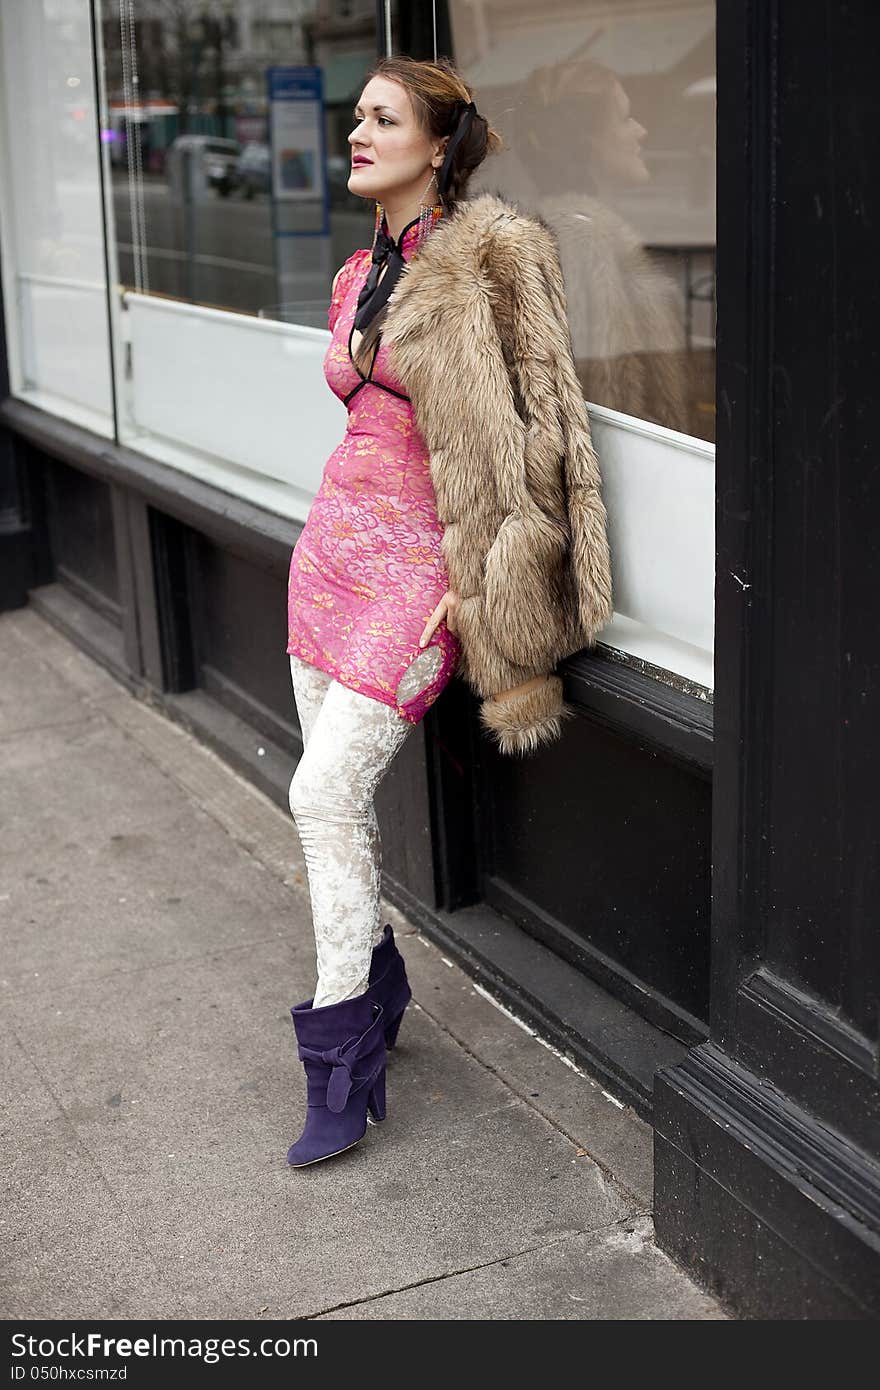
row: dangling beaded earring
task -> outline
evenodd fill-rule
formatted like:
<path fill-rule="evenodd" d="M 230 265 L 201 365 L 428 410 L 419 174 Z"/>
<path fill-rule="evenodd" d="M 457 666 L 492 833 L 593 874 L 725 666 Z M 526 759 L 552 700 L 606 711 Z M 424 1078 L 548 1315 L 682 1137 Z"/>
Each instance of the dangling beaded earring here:
<path fill-rule="evenodd" d="M 418 251 L 442 214 L 442 205 L 439 201 L 435 203 L 424 205 L 421 200 L 432 183 L 436 183 L 436 171 L 434 171 L 420 198 L 420 208 L 419 219 L 415 242 L 414 250 Z"/>
<path fill-rule="evenodd" d="M 371 250 L 375 248 L 377 240 L 384 216 L 384 210 L 381 202 L 377 201 L 376 208 L 374 232 Z"/>

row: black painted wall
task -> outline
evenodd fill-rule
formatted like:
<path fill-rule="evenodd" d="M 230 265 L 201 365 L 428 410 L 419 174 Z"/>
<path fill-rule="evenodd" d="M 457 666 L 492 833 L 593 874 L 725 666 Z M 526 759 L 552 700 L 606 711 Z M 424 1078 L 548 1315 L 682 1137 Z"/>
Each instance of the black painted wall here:
<path fill-rule="evenodd" d="M 710 1042 L 658 1077 L 655 1088 L 655 1215 L 659 1242 L 750 1317 L 875 1318 L 880 1314 L 880 944 L 875 923 L 880 871 L 880 649 L 876 614 L 880 572 L 880 418 L 875 405 L 880 356 L 877 257 L 880 10 L 869 1 L 805 6 L 790 0 L 721 0 L 719 7 L 719 331 L 715 757 Z"/>
<path fill-rule="evenodd" d="M 709 848 L 711 785 L 652 749 L 644 747 L 586 718 L 569 722 L 562 740 L 531 764 L 492 756 L 484 780 L 490 812 L 486 897 L 525 928 L 593 976 L 645 1016 L 684 1040 L 697 1040 L 708 1025 L 709 939 Z"/>

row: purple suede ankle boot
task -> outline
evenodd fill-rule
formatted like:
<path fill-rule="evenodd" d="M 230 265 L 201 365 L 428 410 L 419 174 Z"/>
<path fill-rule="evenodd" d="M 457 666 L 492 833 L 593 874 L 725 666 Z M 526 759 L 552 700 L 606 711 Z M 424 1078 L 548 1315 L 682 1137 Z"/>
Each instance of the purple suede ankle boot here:
<path fill-rule="evenodd" d="M 382 940 L 373 950 L 367 994 L 382 1007 L 385 1019 L 385 1041 L 387 1049 L 393 1049 L 404 1012 L 412 996 L 406 973 L 404 959 L 396 945 L 391 925 L 386 923 Z"/>
<path fill-rule="evenodd" d="M 366 1132 L 368 1109 L 375 1121 L 385 1119 L 385 1071 L 384 1010 L 366 992 L 352 999 L 314 1009 L 310 1000 L 291 1009 L 300 1057 L 307 1076 L 308 1110 L 303 1134 L 288 1150 L 288 1164 L 299 1168 L 340 1153 L 360 1141 Z"/>

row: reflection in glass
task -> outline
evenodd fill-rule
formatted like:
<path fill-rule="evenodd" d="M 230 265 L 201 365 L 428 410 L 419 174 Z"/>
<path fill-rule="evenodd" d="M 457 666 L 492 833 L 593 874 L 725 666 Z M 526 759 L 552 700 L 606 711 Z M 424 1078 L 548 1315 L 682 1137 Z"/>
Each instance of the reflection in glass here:
<path fill-rule="evenodd" d="M 316 0 L 142 0 L 123 6 L 103 0 L 102 36 L 106 101 L 105 137 L 110 149 L 118 272 L 124 287 L 203 305 L 325 327 L 330 282 L 337 267 L 372 235 L 372 213 L 348 189 L 350 112 L 376 54 L 374 3 L 329 4 Z"/>
<path fill-rule="evenodd" d="M 107 323 L 107 302 L 94 77 L 89 11 L 86 0 L 0 0 L 0 165 L 2 169 L 2 248 L 7 293 L 5 305 L 12 389 L 39 405 L 104 435 L 113 434 L 113 407 Z"/>
<path fill-rule="evenodd" d="M 539 6 L 506 0 L 475 6 L 462 0 L 449 0 L 448 11 L 451 55 L 478 94 L 480 108 L 505 137 L 507 150 L 494 164 L 485 184 L 541 215 L 558 237 L 577 367 L 587 401 L 709 440 L 714 438 L 714 42 L 715 4 L 703 0 L 584 0 L 576 7 L 552 0 Z"/>
<path fill-rule="evenodd" d="M 646 251 L 638 234 L 614 206 L 619 195 L 648 184 L 651 177 L 642 152 L 647 129 L 632 117 L 630 98 L 614 73 L 602 65 L 586 60 L 535 69 L 526 83 L 517 112 L 521 154 L 540 194 L 540 209 L 559 239 L 576 363 L 586 399 L 679 430 L 687 429 L 684 309 L 680 288 L 659 262 Z M 572 188 L 572 168 L 561 152 L 557 123 L 581 130 L 583 141 L 578 173 L 579 187 Z"/>

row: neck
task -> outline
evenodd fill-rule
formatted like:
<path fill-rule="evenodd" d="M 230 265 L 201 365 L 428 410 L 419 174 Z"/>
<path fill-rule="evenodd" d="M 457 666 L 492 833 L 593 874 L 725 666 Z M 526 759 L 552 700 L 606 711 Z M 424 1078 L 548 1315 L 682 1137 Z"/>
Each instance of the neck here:
<path fill-rule="evenodd" d="M 397 242 L 405 228 L 415 219 L 419 216 L 419 205 L 410 202 L 393 210 L 383 203 L 386 225 L 390 236 Z"/>

